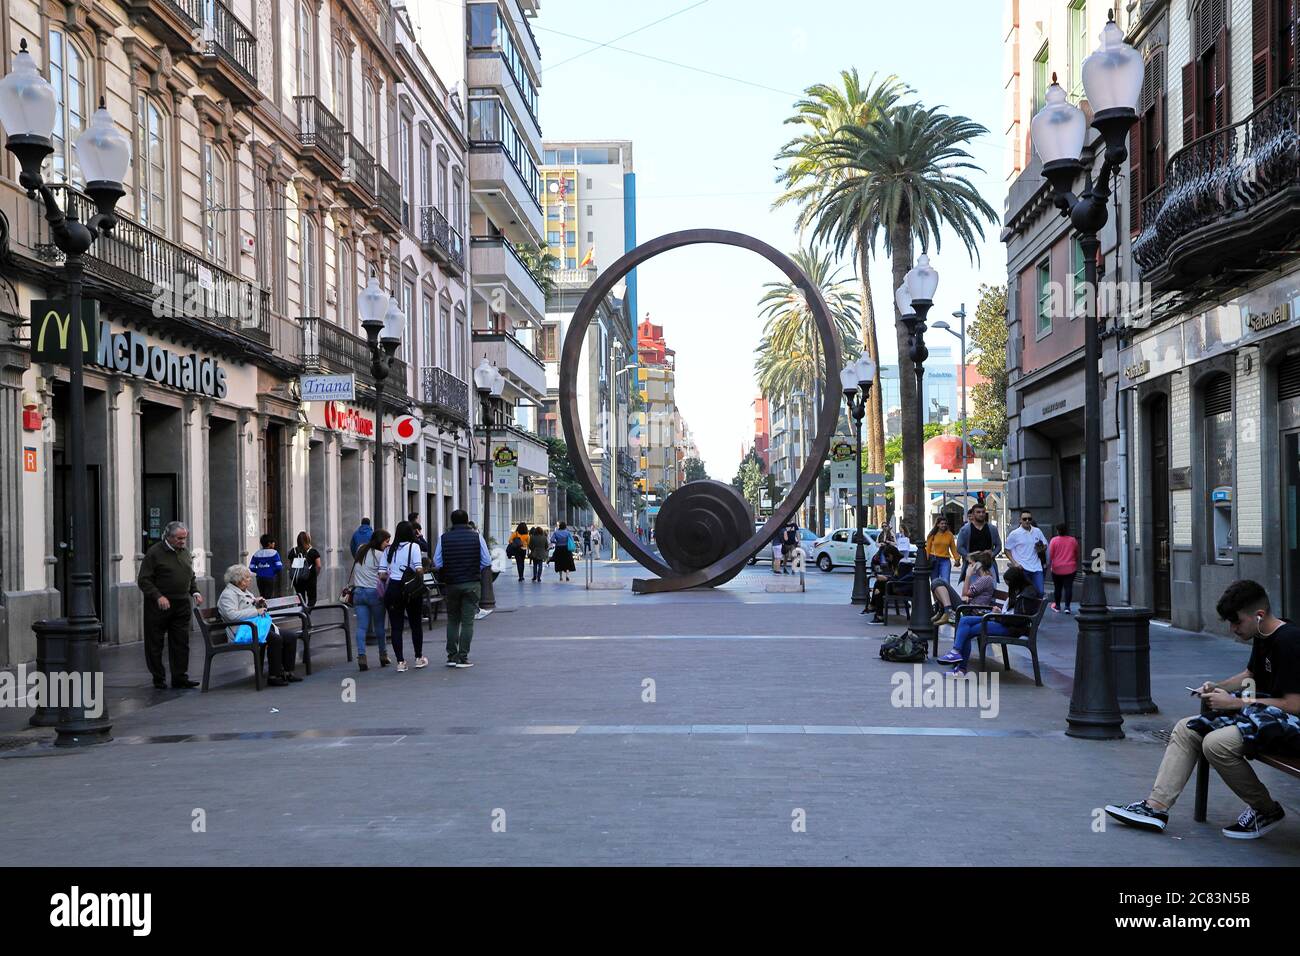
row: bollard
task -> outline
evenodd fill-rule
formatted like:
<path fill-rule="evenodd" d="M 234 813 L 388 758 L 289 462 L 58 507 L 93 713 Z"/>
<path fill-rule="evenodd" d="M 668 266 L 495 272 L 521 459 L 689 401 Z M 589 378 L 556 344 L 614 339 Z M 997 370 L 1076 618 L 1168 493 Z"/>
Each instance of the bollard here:
<path fill-rule="evenodd" d="M 806 557 L 804 548 L 800 547 L 795 549 L 793 560 L 793 567 L 799 578 L 800 591 L 805 593 L 805 561 Z"/>
<path fill-rule="evenodd" d="M 1150 695 L 1150 651 L 1149 628 L 1152 612 L 1147 608 L 1111 607 L 1109 611 L 1110 644 L 1112 667 L 1117 700 L 1121 714 L 1155 714 L 1159 710 Z"/>

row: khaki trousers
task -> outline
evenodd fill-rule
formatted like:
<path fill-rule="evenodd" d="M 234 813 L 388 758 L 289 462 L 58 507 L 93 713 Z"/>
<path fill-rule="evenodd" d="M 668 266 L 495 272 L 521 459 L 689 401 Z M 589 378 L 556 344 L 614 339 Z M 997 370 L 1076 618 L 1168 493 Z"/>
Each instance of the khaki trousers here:
<path fill-rule="evenodd" d="M 1275 802 L 1243 755 L 1243 740 L 1239 730 L 1234 726 L 1219 729 L 1203 736 L 1188 728 L 1189 716 L 1176 724 L 1156 777 L 1154 787 L 1149 798 L 1171 808 L 1186 785 L 1202 753 L 1228 786 L 1249 806 L 1259 811 L 1272 809 Z"/>

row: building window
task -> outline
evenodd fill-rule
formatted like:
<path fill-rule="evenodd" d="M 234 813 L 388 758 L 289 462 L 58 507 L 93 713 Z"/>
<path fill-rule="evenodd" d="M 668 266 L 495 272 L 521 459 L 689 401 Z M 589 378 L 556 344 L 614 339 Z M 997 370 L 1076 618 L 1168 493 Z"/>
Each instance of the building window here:
<path fill-rule="evenodd" d="M 368 77 L 363 83 L 363 138 L 366 149 L 373 157 L 377 155 L 378 125 L 377 106 L 377 93 L 373 83 Z"/>
<path fill-rule="evenodd" d="M 203 172 L 203 222 L 204 248 L 208 261 L 223 267 L 227 264 L 229 211 L 227 199 L 228 165 L 223 153 L 210 142 L 204 142 L 202 150 Z"/>
<path fill-rule="evenodd" d="M 1225 374 L 1214 377 L 1204 388 L 1204 421 L 1206 480 L 1206 491 L 1210 516 L 1210 546 L 1211 560 L 1220 563 L 1232 563 L 1234 550 L 1233 521 L 1235 429 L 1233 425 L 1231 377 Z"/>
<path fill-rule="evenodd" d="M 300 268 L 302 280 L 302 316 L 319 316 L 317 292 L 318 287 L 317 256 L 318 247 L 317 234 L 317 226 L 314 220 L 308 216 L 302 214 L 301 223 L 301 259 Z"/>
<path fill-rule="evenodd" d="M 415 288 L 413 283 L 406 280 L 403 285 L 402 307 L 405 326 L 402 331 L 402 338 L 401 355 L 412 367 L 417 363 L 416 344 L 413 333 L 417 318 L 415 310 Z"/>
<path fill-rule="evenodd" d="M 437 363 L 433 354 L 434 338 L 433 326 L 434 322 L 434 306 L 433 299 L 425 295 L 422 300 L 421 345 L 421 356 L 420 361 L 426 366 L 432 366 Z"/>
<path fill-rule="evenodd" d="M 346 127 L 350 126 L 349 119 L 347 115 L 347 94 L 349 86 L 349 60 L 345 55 L 342 47 L 335 43 L 333 50 L 333 106 L 335 117 Z"/>
<path fill-rule="evenodd" d="M 559 358 L 559 348 L 558 344 L 559 334 L 559 327 L 553 323 L 541 326 L 539 355 L 544 362 L 557 362 Z"/>
<path fill-rule="evenodd" d="M 411 168 L 412 154 L 411 125 L 409 120 L 404 115 L 399 122 L 399 168 L 401 199 L 401 222 L 409 230 L 411 226 L 410 208 L 411 200 L 412 175 Z"/>
<path fill-rule="evenodd" d="M 431 147 L 428 142 L 422 141 L 420 147 L 419 170 L 420 194 L 420 206 L 422 210 L 428 209 L 432 204 L 432 166 Z"/>
<path fill-rule="evenodd" d="M 1069 96 L 1076 101 L 1085 97 L 1082 79 L 1082 64 L 1088 53 L 1087 20 L 1086 0 L 1072 0 L 1068 9 L 1069 68 Z"/>
<path fill-rule="evenodd" d="M 1040 336 L 1051 332 L 1052 326 L 1052 296 L 1050 260 L 1045 260 L 1038 265 L 1036 270 L 1037 282 L 1037 314 L 1036 335 Z"/>
<path fill-rule="evenodd" d="M 1049 48 L 1046 42 L 1033 62 L 1033 106 L 1031 113 L 1036 114 L 1046 105 L 1046 94 L 1049 84 L 1048 58 Z"/>
<path fill-rule="evenodd" d="M 1077 238 L 1072 243 L 1073 306 L 1070 318 L 1073 319 L 1085 315 L 1087 293 L 1085 271 L 1085 255 L 1081 244 Z"/>
<path fill-rule="evenodd" d="M 53 136 L 54 151 L 43 172 L 47 174 L 47 181 L 56 181 L 64 178 L 75 183 L 83 181 L 72 143 L 86 125 L 88 112 L 91 108 L 91 92 L 88 87 L 88 74 L 87 59 L 76 44 L 61 31 L 52 29 L 50 33 L 49 70 L 56 101 L 56 114 Z"/>
<path fill-rule="evenodd" d="M 453 229 L 462 233 L 464 212 L 463 177 L 460 167 L 453 170 L 452 179 L 453 184 L 452 191 L 452 208 L 449 218 Z"/>
<path fill-rule="evenodd" d="M 449 304 L 443 302 L 440 306 L 439 321 L 439 366 L 456 375 L 460 370 L 451 365 L 451 310 Z"/>
<path fill-rule="evenodd" d="M 448 155 L 446 149 L 440 144 L 438 148 L 437 195 L 438 210 L 447 218 L 450 212 L 448 205 Z"/>
<path fill-rule="evenodd" d="M 338 310 L 338 324 L 345 329 L 351 330 L 353 326 L 352 317 L 352 306 L 356 293 L 355 268 L 351 246 L 346 241 L 340 240 L 337 247 L 336 279 Z"/>
<path fill-rule="evenodd" d="M 559 436 L 558 423 L 558 403 L 553 400 L 546 400 L 544 404 L 544 409 L 539 422 L 539 435 L 544 438 L 554 438 Z"/>
<path fill-rule="evenodd" d="M 299 3 L 298 20 L 298 95 L 313 95 L 315 91 L 314 81 L 313 32 L 312 25 L 315 19 L 307 3 Z"/>
<path fill-rule="evenodd" d="M 454 355 L 454 370 L 461 370 L 465 368 L 464 352 L 466 344 L 466 315 L 463 305 L 457 303 L 455 318 L 455 336 L 453 345 Z"/>
<path fill-rule="evenodd" d="M 141 94 L 138 100 L 137 157 L 137 200 L 141 224 L 167 235 L 167 199 L 168 191 L 166 183 L 167 131 L 165 114 L 148 96 Z"/>

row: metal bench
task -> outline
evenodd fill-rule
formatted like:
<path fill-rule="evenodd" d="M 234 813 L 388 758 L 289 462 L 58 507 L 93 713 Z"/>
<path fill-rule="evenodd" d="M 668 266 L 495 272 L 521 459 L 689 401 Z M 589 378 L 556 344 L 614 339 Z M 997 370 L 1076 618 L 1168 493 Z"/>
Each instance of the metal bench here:
<path fill-rule="evenodd" d="M 1048 603 L 1045 598 L 1021 598 L 1017 600 L 1016 613 L 1002 613 L 994 612 L 983 614 L 980 627 L 976 637 L 979 646 L 981 670 L 986 669 L 986 651 L 989 644 L 1001 644 L 1004 670 L 1011 671 L 1007 647 L 1011 645 L 1026 647 L 1031 655 L 1035 684 L 1042 687 L 1040 667 L 1036 644 L 1037 633 Z M 992 620 L 1008 626 L 1023 629 L 1025 633 L 1010 635 L 988 634 L 988 624 Z M 1026 601 L 1036 601 L 1037 605 L 1030 614 Z"/>
<path fill-rule="evenodd" d="M 1208 792 L 1210 776 L 1210 764 L 1202 752 L 1197 764 L 1194 815 L 1195 822 L 1207 822 Z M 1300 757 L 1272 754 L 1260 754 L 1251 759 L 1256 762 L 1273 768 L 1294 777 L 1300 778 Z M 1201 714 L 1209 714 L 1209 709 L 1207 703 L 1202 701 Z"/>
<path fill-rule="evenodd" d="M 437 621 L 439 612 L 439 606 L 445 602 L 445 596 L 435 574 L 429 571 L 423 578 L 427 589 L 423 609 L 423 615 L 431 625 Z"/>
<path fill-rule="evenodd" d="M 214 658 L 220 654 L 235 651 L 246 651 L 252 653 L 254 661 L 254 680 L 257 691 L 262 689 L 262 675 L 265 646 L 256 640 L 256 629 L 251 621 L 227 622 L 222 618 L 216 608 L 196 608 L 192 611 L 204 641 L 205 659 L 201 692 L 206 692 L 209 688 L 211 664 Z M 227 631 L 229 627 L 240 628 L 248 627 L 253 639 L 248 643 L 237 643 L 230 640 Z"/>
<path fill-rule="evenodd" d="M 302 657 L 306 674 L 311 675 L 310 643 L 312 632 L 311 620 L 296 593 L 290 596 L 266 599 L 266 609 L 285 640 L 300 640 L 303 646 Z M 291 624 L 286 626 L 289 621 L 297 621 L 296 627 Z"/>
<path fill-rule="evenodd" d="M 281 617 L 296 617 L 303 622 L 298 635 L 303 643 L 303 658 L 306 674 L 311 675 L 310 640 L 311 636 L 332 631 L 342 631 L 345 639 L 345 650 L 348 663 L 353 660 L 352 632 L 352 608 L 340 603 L 319 603 L 310 608 L 303 605 L 298 594 L 292 596 L 267 600 L 267 609 L 278 624 Z M 332 615 L 338 613 L 337 620 L 320 620 L 319 615 Z"/>

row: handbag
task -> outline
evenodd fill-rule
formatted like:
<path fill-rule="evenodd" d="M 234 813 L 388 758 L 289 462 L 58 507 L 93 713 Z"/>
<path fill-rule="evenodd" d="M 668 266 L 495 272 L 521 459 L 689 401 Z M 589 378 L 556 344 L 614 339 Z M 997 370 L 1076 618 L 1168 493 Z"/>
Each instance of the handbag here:
<path fill-rule="evenodd" d="M 348 606 L 354 606 L 354 589 L 353 580 L 358 562 L 354 558 L 354 562 L 351 567 L 347 584 L 342 589 L 340 593 L 340 602 Z"/>

